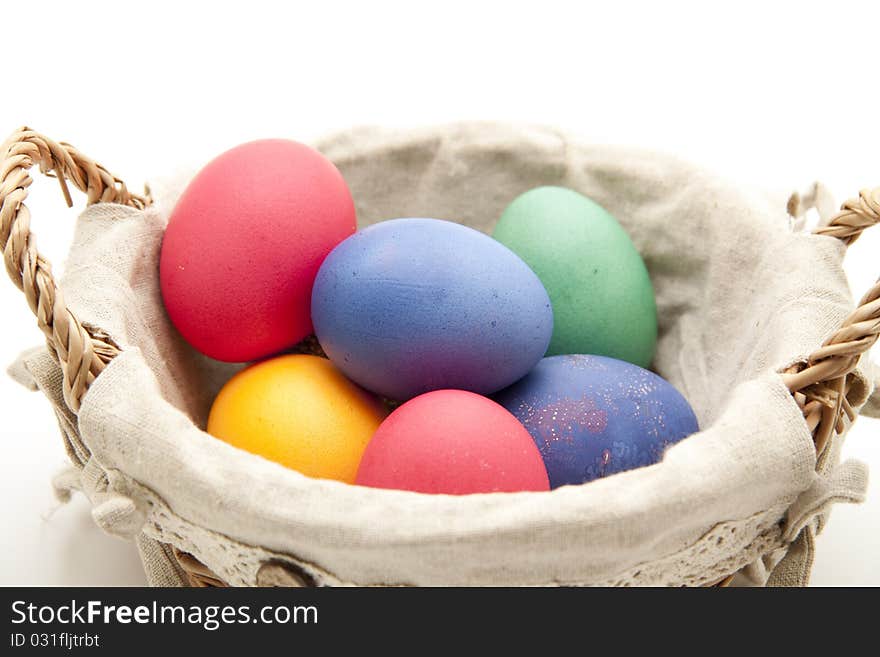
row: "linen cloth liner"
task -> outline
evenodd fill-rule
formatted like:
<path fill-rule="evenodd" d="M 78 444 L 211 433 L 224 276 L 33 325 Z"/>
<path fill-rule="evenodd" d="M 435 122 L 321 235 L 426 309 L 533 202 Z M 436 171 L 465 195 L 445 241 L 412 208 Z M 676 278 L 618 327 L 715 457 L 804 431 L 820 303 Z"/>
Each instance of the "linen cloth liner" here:
<path fill-rule="evenodd" d="M 668 449 L 662 463 L 549 493 L 503 493 L 460 497 L 367 489 L 307 477 L 213 439 L 202 431 L 213 395 L 238 367 L 211 361 L 190 349 L 166 320 L 158 289 L 157 262 L 166 216 L 188 177 L 167 182 L 155 205 L 142 211 L 118 205 L 94 205 L 81 215 L 62 284 L 68 304 L 82 320 L 107 330 L 125 349 L 96 380 L 85 397 L 77 422 L 60 402 L 58 370 L 44 349 L 29 354 L 23 365 L 56 408 L 72 454 L 80 437 L 93 453 L 83 470 L 58 479 L 60 490 L 83 489 L 95 504 L 95 519 L 111 533 L 136 537 L 152 584 L 184 583 L 180 571 L 158 543 L 171 543 L 191 553 L 231 584 L 254 584 L 260 564 L 275 557 L 297 563 L 319 583 L 385 585 L 707 584 L 740 569 L 735 584 L 805 584 L 812 558 L 812 540 L 833 502 L 862 500 L 867 481 L 864 465 L 839 462 L 840 439 L 836 439 L 818 473 L 812 440 L 800 412 L 776 372 L 808 355 L 854 307 L 841 266 L 844 249 L 838 240 L 790 231 L 783 200 L 732 188 L 708 172 L 666 156 L 631 149 L 583 145 L 552 129 L 472 123 L 412 131 L 352 130 L 317 145 L 338 165 L 353 193 L 361 225 L 399 216 L 428 216 L 459 221 L 487 232 L 512 198 L 535 185 L 554 184 L 574 188 L 604 205 L 627 229 L 648 266 L 657 296 L 660 338 L 653 367 L 690 399 L 703 431 Z M 848 399 L 857 409 L 867 400 L 872 384 L 858 370 Z M 796 526 L 786 525 L 789 509 L 797 511 Z"/>

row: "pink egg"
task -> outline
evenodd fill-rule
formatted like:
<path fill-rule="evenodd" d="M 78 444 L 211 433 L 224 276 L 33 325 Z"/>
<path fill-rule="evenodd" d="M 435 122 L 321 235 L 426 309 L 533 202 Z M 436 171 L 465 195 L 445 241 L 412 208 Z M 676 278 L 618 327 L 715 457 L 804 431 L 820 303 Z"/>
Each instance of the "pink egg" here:
<path fill-rule="evenodd" d="M 319 152 L 294 141 L 274 139 L 247 143 L 227 151 L 206 165 L 187 187 L 172 212 L 163 240 L 160 259 L 160 279 L 163 302 L 172 322 L 186 340 L 200 352 L 222 361 L 241 362 L 265 357 L 291 347 L 313 331 L 310 313 L 311 290 L 320 264 L 333 247 L 356 230 L 355 208 L 348 187 L 336 167 Z"/>
<path fill-rule="evenodd" d="M 361 461 L 356 479 L 358 485 L 432 493 L 459 494 L 524 491 L 545 491 L 549 489 L 548 476 L 539 451 L 529 434 L 516 418 L 501 406 L 487 398 L 474 393 L 457 390 L 438 390 L 415 397 L 398 408 L 381 424 L 368 444 Z"/>

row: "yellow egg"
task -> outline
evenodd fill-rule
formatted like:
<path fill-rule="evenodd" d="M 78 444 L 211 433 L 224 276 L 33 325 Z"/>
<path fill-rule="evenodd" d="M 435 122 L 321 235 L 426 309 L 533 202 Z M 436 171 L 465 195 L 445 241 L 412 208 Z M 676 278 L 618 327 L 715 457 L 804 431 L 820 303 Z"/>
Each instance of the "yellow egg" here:
<path fill-rule="evenodd" d="M 363 450 L 388 412 L 377 399 L 345 378 L 327 359 L 309 355 L 285 355 L 261 362 L 244 369 L 227 382 L 214 401 L 208 420 L 207 432 L 232 445 L 276 462 L 312 477 L 333 479 L 353 484 Z"/>

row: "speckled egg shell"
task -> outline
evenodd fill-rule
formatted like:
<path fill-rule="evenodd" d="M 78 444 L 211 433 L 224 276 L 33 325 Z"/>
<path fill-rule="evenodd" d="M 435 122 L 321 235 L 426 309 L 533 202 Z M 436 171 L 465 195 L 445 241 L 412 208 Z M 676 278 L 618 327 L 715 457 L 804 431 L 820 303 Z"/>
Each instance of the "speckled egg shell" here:
<path fill-rule="evenodd" d="M 653 358 L 657 334 L 656 302 L 648 271 L 637 249 L 624 229 L 612 215 L 600 205 L 573 190 L 559 187 L 539 187 L 526 192 L 514 200 L 503 213 L 493 233 L 494 237 L 517 253 L 537 274 L 550 296 L 554 312 L 554 331 L 547 355 L 588 353 L 609 356 L 647 367 Z"/>
<path fill-rule="evenodd" d="M 405 400 L 432 390 L 451 388 L 487 394 L 500 390 L 525 375 L 544 356 L 552 331 L 552 312 L 549 297 L 535 274 L 514 252 L 481 232 L 447 221 L 419 218 L 406 218 L 381 222 L 356 233 L 335 248 L 320 267 L 313 290 L 312 315 L 316 334 L 327 355 L 347 376 L 365 388 L 392 399 Z"/>
<path fill-rule="evenodd" d="M 698 431 L 697 419 L 685 398 L 668 382 L 652 372 L 626 362 L 601 356 L 581 355 L 545 357 L 525 378 L 497 395 L 495 399 L 522 422 L 535 441 L 542 455 L 553 488 L 569 484 L 579 484 L 619 472 L 659 462 L 667 447 Z"/>

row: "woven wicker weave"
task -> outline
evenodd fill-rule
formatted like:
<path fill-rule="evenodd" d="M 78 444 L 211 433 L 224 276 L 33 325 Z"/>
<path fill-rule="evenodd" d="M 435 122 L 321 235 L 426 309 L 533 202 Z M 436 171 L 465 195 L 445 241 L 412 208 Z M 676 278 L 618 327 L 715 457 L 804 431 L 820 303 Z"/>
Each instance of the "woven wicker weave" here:
<path fill-rule="evenodd" d="M 57 178 L 68 206 L 73 204 L 66 182 L 71 182 L 87 196 L 87 204 L 106 202 L 119 203 L 142 209 L 151 203 L 148 191 L 142 196 L 130 193 L 123 182 L 69 144 L 55 142 L 27 128 L 13 132 L 0 149 L 3 159 L 0 168 L 0 242 L 7 271 L 11 279 L 24 294 L 52 353 L 62 369 L 64 399 L 75 414 L 88 387 L 120 350 L 111 337 L 99 328 L 82 323 L 67 307 L 53 276 L 50 265 L 37 251 L 30 224 L 30 213 L 24 203 L 32 180 L 29 170 L 36 164 L 42 173 Z M 880 283 L 879 279 L 862 298 L 855 310 L 831 336 L 804 361 L 780 374 L 801 409 L 814 438 L 819 463 L 832 435 L 845 431 L 846 423 L 855 419 L 855 412 L 845 398 L 850 384 L 849 376 L 862 356 L 880 337 Z M 846 245 L 853 243 L 866 228 L 880 222 L 880 188 L 862 191 L 859 197 L 845 202 L 838 213 L 815 233 L 839 238 Z M 313 583 L 306 574 L 294 572 L 288 564 L 268 563 L 256 578 L 260 584 L 282 586 L 307 586 Z M 171 550 L 193 586 L 225 586 L 224 582 L 191 555 Z M 82 465 L 87 450 L 70 453 Z M 303 345 L 304 351 L 319 348 L 313 341 Z M 729 577 L 716 584 L 722 586 L 731 582 Z"/>

